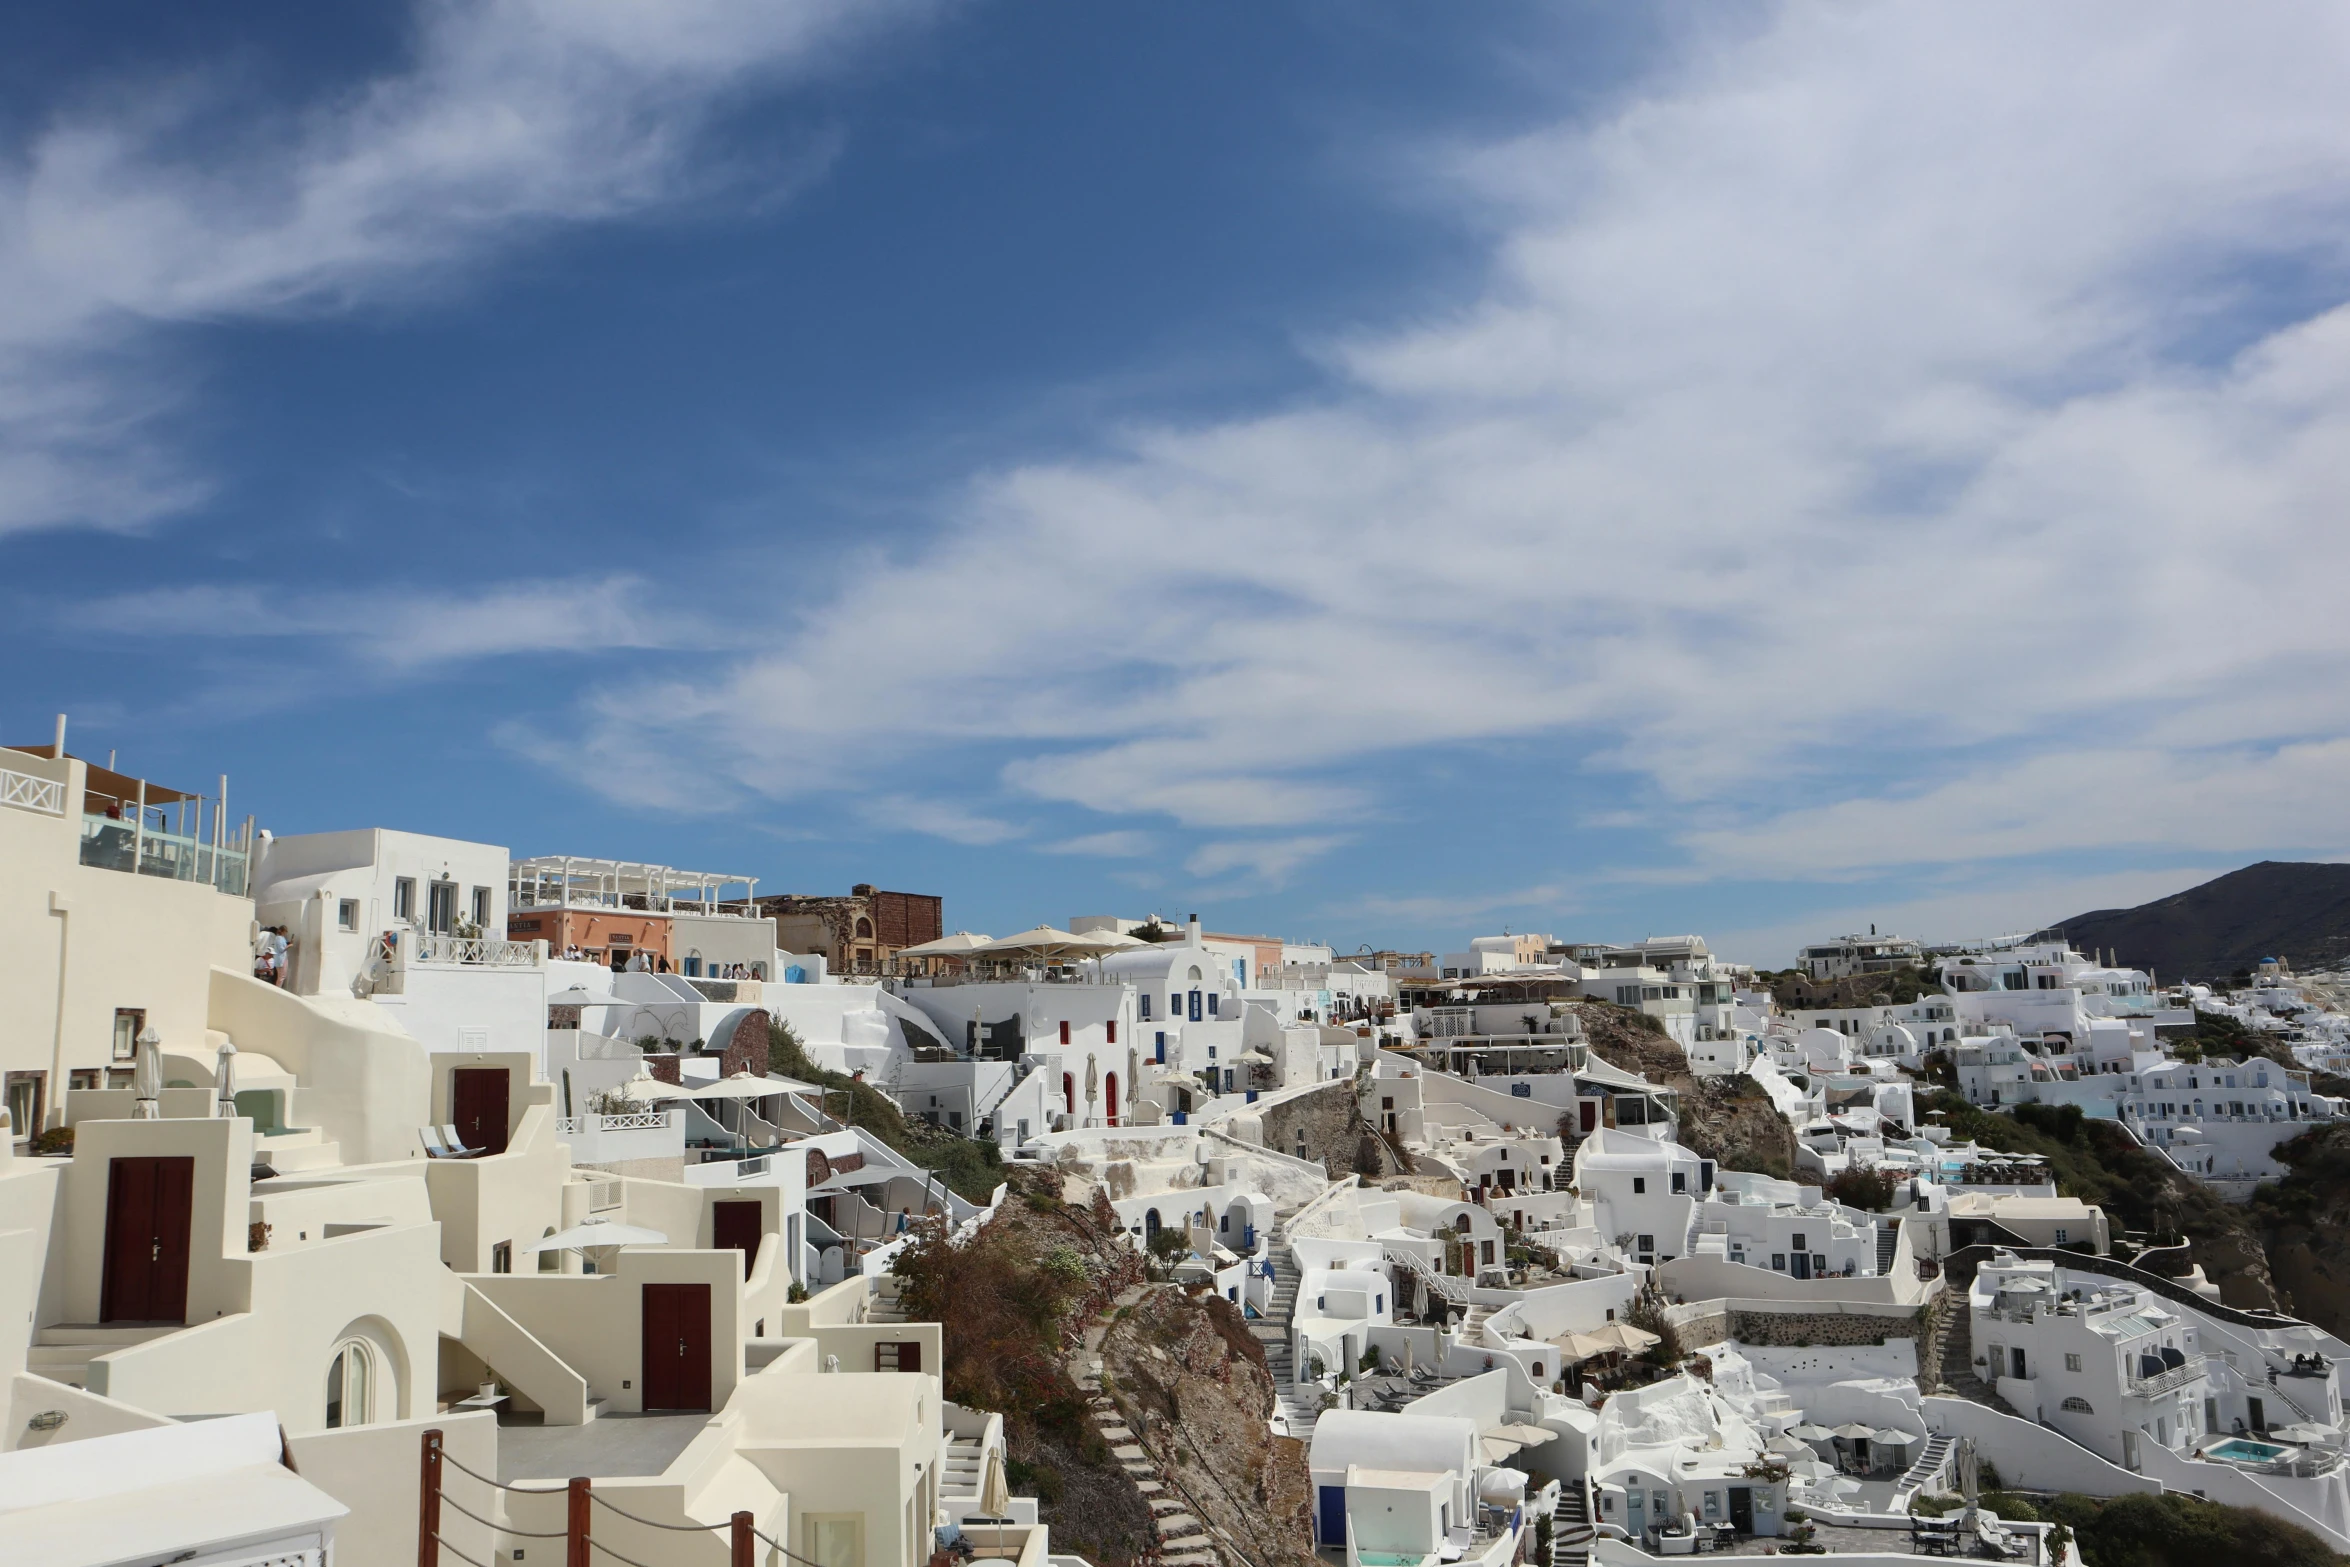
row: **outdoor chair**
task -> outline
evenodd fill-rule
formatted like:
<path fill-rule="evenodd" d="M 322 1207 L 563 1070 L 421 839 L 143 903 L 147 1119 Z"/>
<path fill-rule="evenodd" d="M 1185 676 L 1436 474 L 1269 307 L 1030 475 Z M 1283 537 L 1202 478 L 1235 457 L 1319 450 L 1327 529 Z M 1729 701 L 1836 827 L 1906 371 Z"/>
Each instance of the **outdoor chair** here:
<path fill-rule="evenodd" d="M 444 1124 L 440 1129 L 441 1137 L 451 1157 L 469 1158 L 481 1156 L 487 1150 L 469 1147 L 464 1144 L 457 1127 L 453 1124 Z"/>

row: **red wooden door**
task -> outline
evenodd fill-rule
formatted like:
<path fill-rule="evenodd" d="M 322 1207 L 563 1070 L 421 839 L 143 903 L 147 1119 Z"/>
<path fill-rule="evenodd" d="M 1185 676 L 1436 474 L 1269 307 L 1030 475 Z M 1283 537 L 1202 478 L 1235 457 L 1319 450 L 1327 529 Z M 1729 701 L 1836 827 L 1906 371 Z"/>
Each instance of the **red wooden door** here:
<path fill-rule="evenodd" d="M 192 1217 L 193 1157 L 117 1158 L 110 1162 L 100 1321 L 185 1321 Z"/>
<path fill-rule="evenodd" d="M 754 1200 L 717 1201 L 713 1206 L 714 1246 L 719 1249 L 734 1248 L 742 1252 L 744 1277 L 748 1278 L 759 1246 L 764 1236 L 762 1204 Z"/>
<path fill-rule="evenodd" d="M 708 1410 L 711 1406 L 711 1292 L 708 1284 L 647 1284 L 642 1286 L 641 1309 L 642 1333 L 642 1407 L 646 1410 Z"/>
<path fill-rule="evenodd" d="M 509 1073 L 502 1068 L 458 1068 L 452 1075 L 452 1118 L 465 1147 L 491 1153 L 503 1153 L 508 1145 Z"/>
<path fill-rule="evenodd" d="M 1589 1135 L 1596 1129 L 1597 1115 L 1597 1104 L 1589 1100 L 1583 1100 L 1579 1106 L 1581 1132 L 1585 1135 Z"/>

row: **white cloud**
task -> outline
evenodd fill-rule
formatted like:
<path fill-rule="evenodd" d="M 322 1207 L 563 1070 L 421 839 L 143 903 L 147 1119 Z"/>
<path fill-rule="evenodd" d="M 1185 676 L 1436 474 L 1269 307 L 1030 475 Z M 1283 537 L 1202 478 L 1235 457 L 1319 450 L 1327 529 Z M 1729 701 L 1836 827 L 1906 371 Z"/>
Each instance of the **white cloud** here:
<path fill-rule="evenodd" d="M 160 325 L 307 314 L 436 286 L 455 268 L 553 225 L 612 219 L 690 194 L 718 177 L 698 138 L 711 113 L 740 95 L 824 66 L 852 38 L 914 8 L 849 0 L 418 0 L 406 66 L 282 114 L 235 99 L 232 83 L 128 83 L 49 122 L 17 155 L 0 157 L 0 531 L 72 523 L 132 528 L 193 503 L 206 489 L 150 428 L 176 401 L 160 384 L 148 333 Z"/>
<path fill-rule="evenodd" d="M 712 747 L 771 794 L 838 786 L 942 746 L 1019 745 L 1006 786 L 1110 814 L 1158 813 L 1206 830 L 1321 828 L 1388 808 L 1372 757 L 1522 736 L 1566 735 L 1592 766 L 1629 771 L 1699 866 L 1797 876 L 2097 842 L 2249 843 L 2309 831 L 2350 713 L 2350 623 L 2335 602 L 2350 573 L 2350 312 L 2305 306 L 2290 320 L 2252 278 L 2293 273 L 2306 299 L 2339 300 L 2350 269 L 2350 12 L 2306 7 L 2242 16 L 2197 6 L 1866 8 L 1795 4 L 1757 34 L 1697 39 L 1685 67 L 1638 86 L 1614 111 L 1459 155 L 1449 173 L 1497 238 L 1489 282 L 1449 315 L 1367 327 L 1326 349 L 1326 391 L 1258 418 L 1126 431 L 1110 457 L 1015 466 L 976 481 L 932 546 L 856 574 L 772 652 L 685 693 L 632 694 L 595 710 L 612 735 Z M 1259 843 L 1215 840 L 1192 867 L 1294 869 Z"/>

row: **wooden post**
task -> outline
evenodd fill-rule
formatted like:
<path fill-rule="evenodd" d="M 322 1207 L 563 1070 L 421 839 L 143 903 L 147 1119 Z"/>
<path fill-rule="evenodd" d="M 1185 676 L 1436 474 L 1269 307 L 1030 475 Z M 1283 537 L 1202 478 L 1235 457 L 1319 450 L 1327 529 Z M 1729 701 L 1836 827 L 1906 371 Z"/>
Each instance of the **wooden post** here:
<path fill-rule="evenodd" d="M 420 1517 L 418 1541 L 418 1567 L 438 1567 L 439 1559 L 438 1529 L 440 1525 L 443 1445 L 443 1431 L 432 1427 L 421 1434 Z"/>
<path fill-rule="evenodd" d="M 584 1477 L 574 1477 L 569 1481 L 568 1496 L 566 1567 L 590 1567 L 590 1481 Z"/>
<path fill-rule="evenodd" d="M 754 1548 L 753 1515 L 747 1511 L 737 1511 L 732 1515 L 730 1567 L 754 1567 Z"/>

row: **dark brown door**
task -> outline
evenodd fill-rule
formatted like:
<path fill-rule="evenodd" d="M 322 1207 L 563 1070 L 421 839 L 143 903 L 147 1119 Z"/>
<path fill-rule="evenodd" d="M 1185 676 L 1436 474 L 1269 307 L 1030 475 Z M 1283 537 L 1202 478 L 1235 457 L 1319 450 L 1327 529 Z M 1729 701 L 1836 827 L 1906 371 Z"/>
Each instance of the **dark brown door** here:
<path fill-rule="evenodd" d="M 711 1406 L 711 1292 L 708 1284 L 647 1284 L 641 1287 L 643 1408 L 647 1410 L 708 1410 Z"/>
<path fill-rule="evenodd" d="M 509 1074 L 503 1068 L 459 1068 L 452 1075 L 452 1119 L 466 1148 L 502 1154 L 508 1146 L 508 1116 Z"/>
<path fill-rule="evenodd" d="M 875 1372 L 918 1372 L 922 1370 L 920 1342 L 882 1342 L 875 1344 Z"/>
<path fill-rule="evenodd" d="M 761 1202 L 736 1200 L 716 1202 L 713 1206 L 714 1246 L 719 1249 L 735 1248 L 742 1253 L 744 1277 L 748 1278 L 764 1233 Z"/>
<path fill-rule="evenodd" d="M 115 1158 L 110 1164 L 100 1321 L 180 1322 L 185 1320 L 189 1263 L 194 1158 L 184 1157 Z"/>

